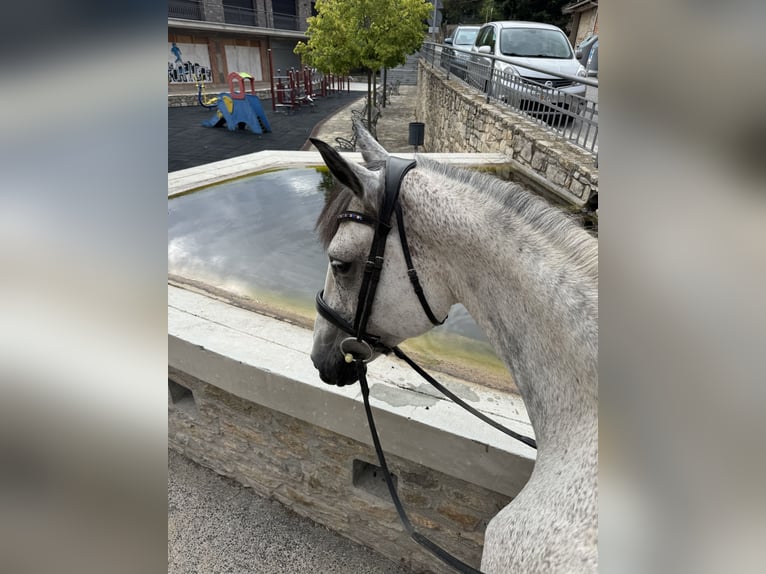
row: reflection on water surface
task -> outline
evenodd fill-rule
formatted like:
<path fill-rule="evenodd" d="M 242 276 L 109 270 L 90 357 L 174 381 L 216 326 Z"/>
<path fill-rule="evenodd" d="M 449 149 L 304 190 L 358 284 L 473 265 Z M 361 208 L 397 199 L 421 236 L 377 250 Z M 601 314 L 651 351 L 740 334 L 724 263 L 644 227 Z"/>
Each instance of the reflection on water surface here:
<path fill-rule="evenodd" d="M 325 169 L 301 168 L 274 171 L 231 181 L 169 200 L 168 273 L 204 283 L 238 295 L 288 306 L 293 311 L 314 319 L 314 295 L 324 284 L 327 260 L 314 232 L 314 225 L 323 205 L 325 193 L 333 181 Z M 431 357 L 433 363 L 440 363 L 440 356 L 482 364 L 494 371 L 502 368 L 481 332 L 462 306 L 455 306 L 447 322 L 430 333 L 410 342 L 408 346 Z"/>

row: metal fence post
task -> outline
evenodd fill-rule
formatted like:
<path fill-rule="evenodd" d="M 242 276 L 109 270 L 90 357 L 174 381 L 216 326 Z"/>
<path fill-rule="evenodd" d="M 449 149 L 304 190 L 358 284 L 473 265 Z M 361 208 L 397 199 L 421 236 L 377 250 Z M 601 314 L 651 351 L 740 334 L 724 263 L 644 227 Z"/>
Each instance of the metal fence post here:
<path fill-rule="evenodd" d="M 486 94 L 486 100 L 489 104 L 491 97 L 492 89 L 494 73 L 495 65 L 495 59 L 492 57 L 489 76 Z"/>

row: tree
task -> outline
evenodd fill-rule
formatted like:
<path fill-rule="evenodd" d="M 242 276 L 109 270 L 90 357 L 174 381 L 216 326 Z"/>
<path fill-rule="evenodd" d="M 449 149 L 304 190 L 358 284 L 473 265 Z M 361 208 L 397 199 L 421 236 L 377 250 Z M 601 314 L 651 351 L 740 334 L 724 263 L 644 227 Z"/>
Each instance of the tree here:
<path fill-rule="evenodd" d="M 443 25 L 457 26 L 458 25 L 480 25 L 486 22 L 485 16 L 486 8 L 483 2 L 478 2 L 475 0 L 443 0 Z"/>
<path fill-rule="evenodd" d="M 294 51 L 300 55 L 304 62 L 326 73 L 349 74 L 351 69 L 360 68 L 366 70 L 368 82 L 368 127 L 371 122 L 372 98 L 372 73 L 382 67 L 394 67 L 404 63 L 407 55 L 416 52 L 421 46 L 426 34 L 426 19 L 432 9 L 432 5 L 424 0 L 317 0 L 315 7 L 318 15 L 308 18 L 307 43 L 299 42 Z"/>
<path fill-rule="evenodd" d="M 524 20 L 552 24 L 565 29 L 569 24 L 569 16 L 562 14 L 562 7 L 568 4 L 573 0 L 484 0 L 480 2 L 473 0 L 444 0 L 445 20 L 452 24 L 482 24 L 490 20 Z"/>
<path fill-rule="evenodd" d="M 524 20 L 552 24 L 564 29 L 569 23 L 570 17 L 562 13 L 562 7 L 571 2 L 571 0 L 500 0 L 497 5 L 502 16 L 497 18 L 499 20 Z"/>

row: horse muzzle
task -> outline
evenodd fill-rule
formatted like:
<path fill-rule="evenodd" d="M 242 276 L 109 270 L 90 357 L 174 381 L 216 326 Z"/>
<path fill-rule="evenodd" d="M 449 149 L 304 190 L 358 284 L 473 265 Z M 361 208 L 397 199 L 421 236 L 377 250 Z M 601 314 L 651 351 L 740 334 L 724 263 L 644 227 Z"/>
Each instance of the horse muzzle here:
<path fill-rule="evenodd" d="M 326 353 L 317 354 L 313 353 L 311 357 L 314 366 L 318 371 L 321 380 L 328 384 L 339 386 L 345 386 L 353 384 L 358 381 L 358 369 L 355 362 L 348 363 L 336 348 L 328 354 Z"/>

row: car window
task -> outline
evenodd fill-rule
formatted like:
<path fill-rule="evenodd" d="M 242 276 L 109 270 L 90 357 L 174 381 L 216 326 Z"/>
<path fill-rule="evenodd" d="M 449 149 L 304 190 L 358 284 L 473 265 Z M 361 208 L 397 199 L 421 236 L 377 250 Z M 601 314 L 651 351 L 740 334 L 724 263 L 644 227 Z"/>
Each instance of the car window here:
<path fill-rule="evenodd" d="M 586 69 L 591 70 L 598 70 L 598 40 L 593 43 L 587 62 Z"/>
<path fill-rule="evenodd" d="M 478 30 L 474 29 L 460 29 L 453 39 L 453 44 L 462 45 L 469 45 L 473 43 L 477 36 Z"/>
<path fill-rule="evenodd" d="M 495 54 L 495 31 L 494 27 L 490 27 L 489 30 L 486 42 L 487 45 L 490 46 L 491 53 Z"/>
<path fill-rule="evenodd" d="M 481 29 L 476 40 L 475 45 L 477 47 L 484 45 L 488 45 L 486 40 L 489 32 L 492 28 L 490 26 L 485 28 Z"/>
<path fill-rule="evenodd" d="M 566 36 L 558 30 L 527 28 L 502 29 L 500 37 L 500 53 L 507 56 L 528 57 L 535 57 L 568 59 L 572 57 L 571 47 Z"/>

